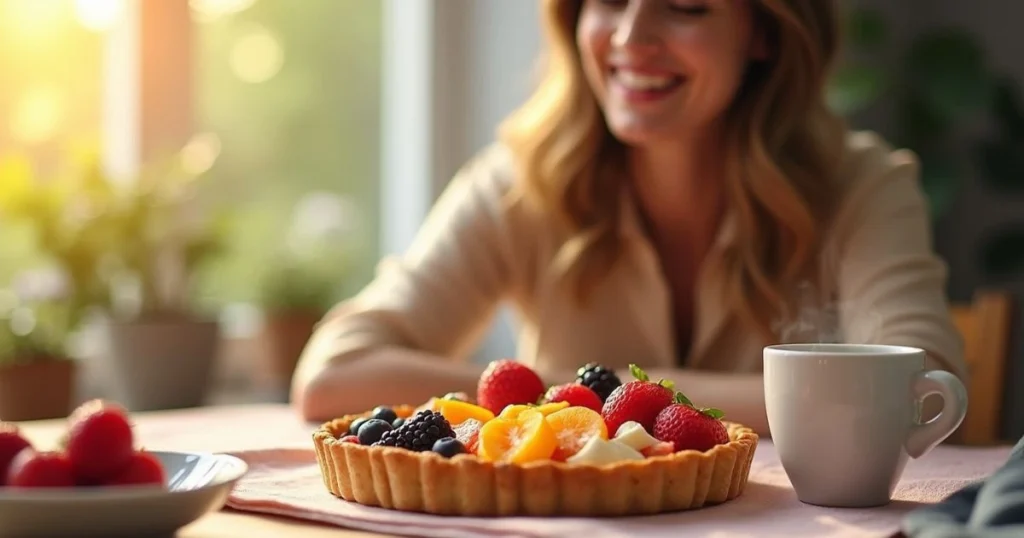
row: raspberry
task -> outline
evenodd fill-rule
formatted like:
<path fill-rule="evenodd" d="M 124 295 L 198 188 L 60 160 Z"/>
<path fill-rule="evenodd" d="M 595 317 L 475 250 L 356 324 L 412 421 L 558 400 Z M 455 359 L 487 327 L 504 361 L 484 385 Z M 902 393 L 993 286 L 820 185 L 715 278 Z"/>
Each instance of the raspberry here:
<path fill-rule="evenodd" d="M 390 446 L 402 448 L 419 452 L 432 450 L 435 442 L 445 437 L 455 437 L 455 433 L 450 424 L 440 413 L 428 410 L 422 410 L 398 428 L 384 432 L 379 441 L 375 442 L 372 446 Z"/>

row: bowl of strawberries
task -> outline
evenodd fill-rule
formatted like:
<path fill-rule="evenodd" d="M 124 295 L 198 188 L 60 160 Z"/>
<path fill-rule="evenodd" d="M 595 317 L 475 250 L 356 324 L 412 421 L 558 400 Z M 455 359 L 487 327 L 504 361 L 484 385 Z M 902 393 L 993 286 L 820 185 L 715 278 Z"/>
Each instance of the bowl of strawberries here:
<path fill-rule="evenodd" d="M 128 536 L 170 534 L 207 513 L 221 508 L 235 483 L 248 471 L 243 461 L 230 455 L 147 450 L 137 445 L 129 413 L 117 404 L 101 400 L 93 400 L 82 405 L 68 416 L 65 433 L 56 447 L 35 446 L 15 424 L 0 422 L 0 528 L 6 536 Z"/>

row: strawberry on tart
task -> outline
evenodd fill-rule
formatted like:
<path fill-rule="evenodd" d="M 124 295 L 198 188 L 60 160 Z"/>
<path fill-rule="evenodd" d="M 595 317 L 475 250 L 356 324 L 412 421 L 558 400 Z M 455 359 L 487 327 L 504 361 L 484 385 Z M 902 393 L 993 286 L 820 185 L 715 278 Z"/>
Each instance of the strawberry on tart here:
<path fill-rule="evenodd" d="M 362 414 L 342 417 L 322 425 L 312 436 L 325 486 L 334 495 L 347 501 L 399 510 L 464 516 L 624 516 L 694 509 L 725 502 L 739 496 L 745 488 L 758 437 L 750 428 L 722 420 L 722 411 L 697 407 L 665 380 L 654 382 L 637 366 L 629 366 L 634 379 L 623 384 L 613 371 L 592 363 L 580 368 L 575 382 L 546 388 L 538 375 L 528 367 L 511 359 L 492 362 L 480 378 L 475 400 L 458 393 L 447 394 L 419 406 L 381 406 Z"/>

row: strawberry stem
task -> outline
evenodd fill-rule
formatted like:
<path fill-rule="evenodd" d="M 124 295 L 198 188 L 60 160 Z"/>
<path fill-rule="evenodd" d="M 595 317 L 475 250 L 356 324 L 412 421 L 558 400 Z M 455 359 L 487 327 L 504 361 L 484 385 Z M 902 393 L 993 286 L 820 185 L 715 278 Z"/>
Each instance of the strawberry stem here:
<path fill-rule="evenodd" d="M 674 396 L 674 401 L 677 403 L 686 405 L 694 408 L 694 405 L 690 399 L 680 392 L 676 392 Z"/>
<path fill-rule="evenodd" d="M 629 364 L 629 370 L 632 376 L 638 380 L 646 382 L 650 380 L 649 376 L 638 365 L 634 364 Z"/>
<path fill-rule="evenodd" d="M 720 419 L 724 417 L 724 412 L 718 409 L 714 408 L 702 408 L 698 410 L 704 414 L 712 418 L 716 419 Z"/>

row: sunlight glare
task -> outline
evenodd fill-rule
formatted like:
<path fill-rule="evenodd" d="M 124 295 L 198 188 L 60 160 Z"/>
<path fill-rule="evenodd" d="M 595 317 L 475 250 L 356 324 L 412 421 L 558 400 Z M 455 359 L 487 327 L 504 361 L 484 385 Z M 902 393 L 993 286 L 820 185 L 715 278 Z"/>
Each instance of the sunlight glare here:
<path fill-rule="evenodd" d="M 262 83 L 274 77 L 282 68 L 284 60 L 284 52 L 280 43 L 270 32 L 265 29 L 257 27 L 237 40 L 231 49 L 229 59 L 229 63 L 234 73 L 240 80 L 250 83 Z"/>
<path fill-rule="evenodd" d="M 28 143 L 36 143 L 45 141 L 54 136 L 58 127 L 61 122 L 63 113 L 63 105 L 61 96 L 54 88 L 30 90 L 15 105 L 10 120 L 9 128 L 14 137 Z"/>
<path fill-rule="evenodd" d="M 124 0 L 75 0 L 75 13 L 80 24 L 90 30 L 97 32 L 107 31 L 115 26 L 121 19 L 125 11 Z"/>
<path fill-rule="evenodd" d="M 189 4 L 194 19 L 199 22 L 204 23 L 214 22 L 218 19 L 239 13 L 253 6 L 256 0 L 189 0 Z"/>
<path fill-rule="evenodd" d="M 0 5 L 0 25 L 6 27 L 8 34 L 16 38 L 35 40 L 45 39 L 56 34 L 67 21 L 66 3 L 61 0 L 4 0 Z"/>

